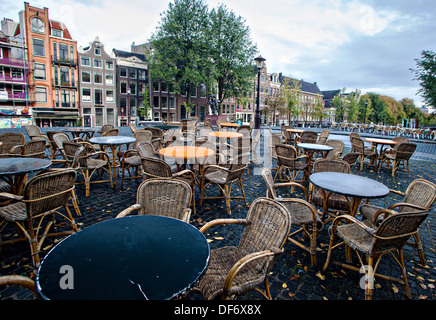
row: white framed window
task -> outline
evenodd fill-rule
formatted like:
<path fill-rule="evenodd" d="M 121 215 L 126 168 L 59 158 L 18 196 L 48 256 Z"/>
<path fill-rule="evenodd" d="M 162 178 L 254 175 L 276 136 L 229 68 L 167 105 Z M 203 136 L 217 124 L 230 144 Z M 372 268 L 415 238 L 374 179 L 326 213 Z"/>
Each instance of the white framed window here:
<path fill-rule="evenodd" d="M 120 70 L 120 77 L 127 77 L 127 69 L 123 67 L 121 67 Z"/>
<path fill-rule="evenodd" d="M 46 68 L 45 64 L 38 63 L 34 63 L 34 68 L 35 66 L 34 73 L 34 79 L 39 80 L 46 80 Z"/>
<path fill-rule="evenodd" d="M 111 86 L 115 85 L 114 84 L 114 75 L 112 74 L 106 74 L 105 77 L 105 84 Z"/>
<path fill-rule="evenodd" d="M 82 70 L 82 72 L 81 79 L 82 83 L 91 83 L 91 75 L 90 71 Z"/>
<path fill-rule="evenodd" d="M 103 84 L 103 78 L 102 73 L 96 72 L 94 74 L 94 83 L 97 84 Z"/>
<path fill-rule="evenodd" d="M 33 55 L 36 56 L 40 56 L 45 57 L 45 45 L 44 40 L 34 38 L 32 39 L 33 47 Z"/>
<path fill-rule="evenodd" d="M 94 67 L 97 68 L 103 68 L 102 61 L 101 59 L 94 58 Z"/>
<path fill-rule="evenodd" d="M 54 29 L 52 29 L 52 34 L 53 36 L 62 38 L 62 30 Z"/>
<path fill-rule="evenodd" d="M 99 48 L 95 48 L 94 50 L 94 54 L 100 56 L 101 54 L 101 49 Z"/>
<path fill-rule="evenodd" d="M 106 102 L 108 103 L 112 103 L 116 102 L 114 100 L 114 90 L 106 90 Z"/>
<path fill-rule="evenodd" d="M 91 89 L 89 88 L 82 88 L 82 101 L 85 102 L 90 102 L 91 100 Z"/>
<path fill-rule="evenodd" d="M 43 87 L 35 87 L 35 100 L 39 103 L 47 103 L 47 88 Z"/>
<path fill-rule="evenodd" d="M 81 66 L 90 66 L 90 59 L 91 58 L 87 57 L 82 56 L 81 59 Z"/>
<path fill-rule="evenodd" d="M 105 61 L 105 68 L 109 70 L 113 70 L 114 69 L 114 65 L 113 61 Z"/>
<path fill-rule="evenodd" d="M 141 80 L 145 80 L 146 78 L 146 74 L 145 70 L 137 70 L 138 74 L 138 79 Z"/>

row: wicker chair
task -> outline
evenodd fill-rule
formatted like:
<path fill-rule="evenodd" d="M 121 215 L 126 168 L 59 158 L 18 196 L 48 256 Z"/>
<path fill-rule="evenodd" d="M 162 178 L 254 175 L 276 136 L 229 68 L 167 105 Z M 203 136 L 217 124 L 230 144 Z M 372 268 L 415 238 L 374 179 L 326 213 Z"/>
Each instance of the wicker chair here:
<path fill-rule="evenodd" d="M 4 276 L 0 276 L 0 286 L 15 285 L 21 286 L 31 291 L 35 300 L 38 296 L 34 280 L 28 277 L 19 275 L 6 275 Z"/>
<path fill-rule="evenodd" d="M 8 156 L 8 153 L 9 155 L 11 149 L 16 146 L 20 146 L 25 144 L 25 137 L 23 134 L 19 133 L 12 132 L 8 132 L 0 135 L 0 156 L 3 157 L 3 155 Z"/>
<path fill-rule="evenodd" d="M 110 124 L 106 124 L 104 125 L 103 125 L 98 133 L 100 133 L 100 135 L 104 134 L 105 132 L 109 130 L 114 129 L 114 125 Z"/>
<path fill-rule="evenodd" d="M 122 176 L 121 183 L 121 187 L 123 187 L 125 179 L 135 179 L 142 178 L 142 169 L 141 158 L 138 152 L 137 147 L 138 143 L 142 142 L 146 142 L 150 143 L 152 135 L 151 131 L 145 131 L 138 130 L 133 133 L 133 137 L 137 140 L 132 144 L 132 148 L 128 150 L 118 150 L 118 158 L 120 159 Z M 130 170 L 131 168 L 135 169 L 136 174 L 132 176 Z M 126 169 L 129 173 L 129 177 L 125 177 L 125 173 Z"/>
<path fill-rule="evenodd" d="M 114 186 L 112 180 L 111 161 L 109 155 L 102 151 L 88 152 L 86 148 L 81 144 L 73 142 L 64 142 L 63 147 L 66 157 L 72 159 L 77 158 L 77 166 L 72 164 L 73 168 L 84 178 L 84 182 L 77 182 L 77 184 L 85 184 L 85 196 L 88 197 L 90 190 L 90 185 L 93 183 L 105 183 L 109 182 L 112 188 Z M 95 173 L 99 173 L 99 180 L 92 180 Z M 108 175 L 108 179 L 102 179 L 105 171 Z M 80 155 L 76 155 L 78 151 Z"/>
<path fill-rule="evenodd" d="M 284 143 L 283 138 L 281 134 L 272 134 L 271 128 L 270 130 L 270 134 L 268 138 L 268 142 L 269 154 L 268 162 L 266 167 L 270 167 L 271 164 L 273 159 L 276 160 L 277 160 L 276 150 L 276 146 Z M 277 169 L 272 169 L 275 170 Z"/>
<path fill-rule="evenodd" d="M 208 165 L 204 167 L 203 173 L 200 185 L 201 196 L 200 197 L 200 204 L 202 206 L 203 200 L 212 199 L 225 199 L 228 214 L 231 215 L 231 207 L 230 203 L 231 199 L 241 199 L 241 197 L 231 197 L 231 190 L 233 183 L 237 183 L 241 189 L 243 199 L 246 207 L 248 207 L 242 181 L 242 175 L 247 168 L 247 164 L 249 160 L 249 154 L 243 154 L 235 158 L 228 160 L 229 166 L 212 165 Z M 205 197 L 205 189 L 211 184 L 218 186 L 223 195 L 224 196 L 210 197 Z"/>
<path fill-rule="evenodd" d="M 330 130 L 326 129 L 322 130 L 322 131 L 318 137 L 316 141 L 317 144 L 325 144 L 327 140 L 330 133 Z"/>
<path fill-rule="evenodd" d="M 157 128 L 149 127 L 144 128 L 144 130 L 152 132 L 152 138 L 151 142 L 157 153 L 160 149 L 164 141 L 163 136 L 163 132 L 161 129 Z"/>
<path fill-rule="evenodd" d="M 383 220 L 378 227 L 371 227 L 352 216 L 346 215 L 339 216 L 334 220 L 330 229 L 331 234 L 329 248 L 326 261 L 323 270 L 327 269 L 331 256 L 332 250 L 344 243 L 347 247 L 347 261 L 351 261 L 351 256 L 349 249 L 355 250 L 362 266 L 366 266 L 364 269 L 366 281 L 365 292 L 365 297 L 368 301 L 372 299 L 372 295 L 374 276 L 382 277 L 387 280 L 394 281 L 405 285 L 406 293 L 410 299 L 411 295 L 407 280 L 407 275 L 403 255 L 403 248 L 411 235 L 417 234 L 420 224 L 425 220 L 428 215 L 428 211 L 424 211 L 411 213 L 393 213 Z M 400 267 L 402 275 L 402 280 L 382 275 L 376 273 L 381 258 L 387 253 L 391 253 Z M 362 270 L 349 264 L 340 264 L 341 267 L 357 271 Z M 335 237 L 341 238 L 343 242 L 335 244 Z M 393 255 L 396 251 L 398 256 Z M 366 257 L 361 257 L 362 253 Z"/>
<path fill-rule="evenodd" d="M 143 141 L 141 141 L 136 144 L 136 149 L 140 157 L 154 157 L 156 154 L 156 152 L 151 142 Z"/>
<path fill-rule="evenodd" d="M 403 192 L 391 189 L 390 192 L 402 196 L 403 198 L 400 202 L 390 205 L 387 210 L 381 207 L 369 204 L 361 204 L 360 211 L 364 218 L 368 220 L 373 225 L 377 225 L 382 221 L 385 211 L 390 212 L 389 210 L 395 210 L 401 213 L 404 212 L 413 212 L 423 210 L 430 210 L 436 199 L 436 184 L 424 179 L 416 179 L 411 182 L 404 193 Z M 421 264 L 426 266 L 426 261 L 421 241 L 418 234 L 414 234 L 414 243 L 409 243 L 412 245 L 418 250 Z"/>
<path fill-rule="evenodd" d="M 417 146 L 416 144 L 412 143 L 399 143 L 394 150 L 392 149 L 391 153 L 383 153 L 379 163 L 379 170 L 384 162 L 388 165 L 392 164 L 392 176 L 394 177 L 396 171 L 400 171 L 400 165 L 404 165 L 407 170 L 409 178 L 410 176 L 409 160 L 415 151 Z"/>
<path fill-rule="evenodd" d="M 310 201 L 312 203 L 317 207 L 323 208 L 321 219 L 325 224 L 332 219 L 331 217 L 336 217 L 338 213 L 349 213 L 350 209 L 350 203 L 347 197 L 343 195 L 328 192 L 324 191 L 324 196 L 322 189 L 311 184 L 309 187 Z M 338 159 L 321 159 L 323 158 L 315 160 L 313 167 L 313 173 L 322 172 L 330 172 L 349 173 L 351 172 L 349 164 L 346 161 Z M 326 217 L 330 216 L 330 219 Z"/>
<path fill-rule="evenodd" d="M 316 143 L 318 139 L 318 135 L 317 132 L 306 130 L 301 133 L 298 143 Z"/>
<path fill-rule="evenodd" d="M 289 235 L 288 239 L 295 245 L 310 253 L 312 266 L 317 264 L 316 257 L 317 248 L 316 247 L 317 235 L 319 231 L 321 231 L 324 225 L 312 205 L 308 201 L 308 193 L 306 189 L 303 185 L 293 182 L 274 184 L 270 168 L 265 168 L 262 172 L 263 179 L 265 180 L 267 188 L 267 192 L 266 196 L 272 198 L 272 199 L 281 203 L 289 210 L 291 217 L 292 225 L 300 228 Z M 283 188 L 292 188 L 296 187 L 302 190 L 305 196 L 305 200 L 299 199 L 295 197 L 291 198 L 284 198 L 277 196 L 276 189 Z M 293 236 L 301 233 L 309 238 L 309 247 L 299 241 L 294 239 Z"/>
<path fill-rule="evenodd" d="M 309 163 L 307 162 L 308 156 L 303 154 L 299 156 L 297 150 L 293 146 L 284 144 L 280 144 L 275 147 L 277 159 L 277 171 L 275 176 L 274 181 L 276 181 L 277 177 L 282 175 L 283 171 L 288 171 L 292 172 L 291 178 L 288 175 L 288 181 L 297 181 L 295 180 L 301 170 L 304 173 L 302 179 L 297 182 L 302 182 L 306 180 L 309 174 Z"/>
<path fill-rule="evenodd" d="M 10 151 L 11 155 L 15 157 L 20 157 L 41 158 L 45 158 L 46 156 L 45 152 L 46 146 L 46 140 L 40 139 L 33 139 L 35 140 L 30 140 L 20 146 L 14 146 Z"/>
<path fill-rule="evenodd" d="M 267 299 L 271 299 L 268 281 L 268 276 L 277 258 L 282 252 L 291 227 L 291 218 L 289 212 L 282 204 L 267 198 L 258 198 L 251 203 L 246 219 L 219 219 L 208 223 L 199 230 L 204 234 L 210 227 L 229 224 L 240 224 L 245 226 L 240 239 L 238 246 L 230 246 L 211 250 L 210 259 L 206 272 L 199 280 L 198 289 L 206 300 L 217 298 L 227 299 L 232 296 L 240 295 L 255 289 L 264 295 Z M 263 283 L 265 287 L 265 293 L 256 288 Z"/>
<path fill-rule="evenodd" d="M 38 267 L 40 262 L 39 255 L 41 248 L 46 237 L 71 234 L 79 230 L 68 207 L 68 202 L 74 189 L 74 185 L 77 173 L 71 169 L 62 169 L 54 171 L 40 174 L 34 177 L 27 182 L 23 190 L 23 196 L 18 196 L 4 193 L 1 195 L 17 201 L 0 208 L 0 217 L 7 222 L 14 223 L 23 236 L 22 238 L 1 241 L 1 245 L 14 243 L 27 240 L 29 243 L 34 266 Z M 64 218 L 71 225 L 71 229 L 57 232 L 52 232 L 56 227 L 55 214 Z M 46 217 L 48 221 L 43 225 Z M 63 208 L 65 213 L 59 210 Z"/>
<path fill-rule="evenodd" d="M 337 159 L 341 157 L 343 152 L 345 148 L 345 146 L 344 142 L 340 140 L 336 140 L 332 139 L 333 140 L 327 140 L 325 143 L 325 145 L 330 146 L 334 149 L 332 150 L 327 152 L 327 153 L 324 158 L 327 159 Z"/>
<path fill-rule="evenodd" d="M 123 217 L 130 214 L 134 211 L 138 211 L 138 215 L 155 215 L 171 217 L 189 223 L 191 213 L 191 209 L 189 209 L 192 193 L 191 186 L 185 181 L 173 179 L 148 179 L 141 183 L 137 191 L 137 202 L 133 205 L 121 212 L 116 218 Z"/>
<path fill-rule="evenodd" d="M 189 184 L 192 190 L 191 205 L 192 205 L 194 214 L 196 213 L 195 200 L 195 189 L 196 183 L 195 176 L 193 172 L 189 170 L 184 170 L 174 173 L 172 171 L 171 167 L 164 160 L 153 157 L 141 157 L 142 169 L 146 179 L 153 178 L 160 178 L 171 179 L 182 180 Z"/>
<path fill-rule="evenodd" d="M 351 140 L 353 153 L 354 152 L 359 154 L 358 160 L 360 164 L 360 171 L 363 169 L 364 161 L 367 157 L 370 161 L 368 165 L 368 166 L 372 166 L 376 168 L 376 166 L 377 152 L 373 149 L 369 149 L 365 147 L 364 142 L 362 139 L 352 137 Z"/>

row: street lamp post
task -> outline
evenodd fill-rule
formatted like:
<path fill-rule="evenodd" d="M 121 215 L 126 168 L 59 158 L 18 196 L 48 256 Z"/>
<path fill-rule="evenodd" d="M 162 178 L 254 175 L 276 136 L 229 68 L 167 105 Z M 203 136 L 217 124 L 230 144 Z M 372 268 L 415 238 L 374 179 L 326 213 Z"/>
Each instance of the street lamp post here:
<path fill-rule="evenodd" d="M 367 108 L 369 101 L 367 100 L 365 100 L 365 105 L 364 120 L 364 124 L 366 124 L 366 116 Z"/>
<path fill-rule="evenodd" d="M 258 76 L 257 93 L 256 107 L 255 114 L 255 129 L 260 129 L 260 72 L 263 66 L 263 64 L 266 59 L 261 56 L 260 56 L 256 58 L 255 59 L 258 72 Z"/>

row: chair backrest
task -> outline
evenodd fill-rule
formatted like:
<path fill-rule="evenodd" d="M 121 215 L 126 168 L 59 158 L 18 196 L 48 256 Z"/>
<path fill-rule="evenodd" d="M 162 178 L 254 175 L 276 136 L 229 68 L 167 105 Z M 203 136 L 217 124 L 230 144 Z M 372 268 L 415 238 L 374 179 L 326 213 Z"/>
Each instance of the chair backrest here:
<path fill-rule="evenodd" d="M 352 146 L 351 150 L 354 152 L 359 153 L 357 154 L 363 155 L 364 153 L 364 142 L 361 138 L 351 137 L 351 142 Z"/>
<path fill-rule="evenodd" d="M 426 208 L 430 208 L 436 200 L 436 184 L 424 179 L 416 179 L 411 182 L 405 192 L 405 196 L 401 202 L 408 203 L 420 206 Z M 400 207 L 398 212 L 403 212 L 407 211 L 412 212 L 417 210 L 417 209 L 406 207 Z"/>
<path fill-rule="evenodd" d="M 232 181 L 236 179 L 240 179 L 244 173 L 244 169 L 246 169 L 248 165 L 250 158 L 250 153 L 243 153 L 245 154 L 240 154 L 233 158 L 230 163 L 231 163 L 229 169 L 228 178 L 227 176 L 228 181 Z"/>
<path fill-rule="evenodd" d="M 31 140 L 26 142 L 23 147 L 21 153 L 22 156 L 37 158 L 45 158 L 45 156 L 46 140 L 38 139 L 34 139 L 36 140 Z"/>
<path fill-rule="evenodd" d="M 345 148 L 345 146 L 344 142 L 340 140 L 336 140 L 332 139 L 333 140 L 327 140 L 325 143 L 325 145 L 330 146 L 334 149 L 330 151 L 329 151 L 325 157 L 325 158 L 330 159 L 332 159 L 337 158 L 341 156 Z"/>
<path fill-rule="evenodd" d="M 250 253 L 259 252 L 273 248 L 282 249 L 285 243 L 291 228 L 291 216 L 288 210 L 280 203 L 271 199 L 261 197 L 253 201 L 250 206 L 246 219 L 248 223 L 245 227 L 242 233 L 238 248 L 246 254 Z M 255 262 L 257 269 L 261 269 L 265 272 L 269 272 L 272 267 L 273 258 L 265 258 L 268 260 L 259 260 Z"/>
<path fill-rule="evenodd" d="M 100 130 L 100 134 L 102 134 L 107 131 L 111 129 L 114 129 L 114 125 L 108 124 L 106 124 L 102 126 Z"/>
<path fill-rule="evenodd" d="M 118 134 L 119 130 L 116 128 L 112 128 L 114 129 L 109 129 L 106 131 L 101 133 L 102 138 L 103 137 L 112 136 L 118 136 Z"/>
<path fill-rule="evenodd" d="M 33 138 L 41 135 L 41 132 L 39 127 L 35 125 L 27 125 L 26 127 L 25 125 L 25 130 L 29 137 L 30 138 L 32 139 Z"/>
<path fill-rule="evenodd" d="M 392 140 L 397 142 L 400 143 L 409 143 L 410 141 L 410 139 L 406 137 L 401 136 L 397 136 L 397 137 L 392 138 Z"/>
<path fill-rule="evenodd" d="M 163 136 L 163 131 L 161 129 L 157 128 L 150 127 L 147 127 L 143 129 L 151 132 L 152 132 L 152 137 L 154 138 L 158 138 Z"/>
<path fill-rule="evenodd" d="M 141 207 L 138 213 L 144 215 L 155 215 L 171 217 L 182 220 L 184 215 L 184 210 L 189 207 L 191 199 L 192 190 L 189 184 L 182 180 L 168 179 L 148 179 L 141 183 L 137 192 L 137 203 L 141 205 Z"/>
<path fill-rule="evenodd" d="M 8 133 L 4 133 L 0 135 L 0 143 L 1 141 L 0 150 L 0 154 L 8 154 L 13 147 L 17 146 L 24 145 L 25 141 L 25 137 L 22 133 L 10 132 Z"/>
<path fill-rule="evenodd" d="M 318 138 L 316 142 L 318 144 L 325 144 L 327 140 L 330 133 L 330 131 L 331 130 L 326 129 L 322 130 L 322 131 L 318 137 Z"/>
<path fill-rule="evenodd" d="M 163 160 L 157 158 L 147 157 L 141 157 L 141 162 L 143 170 L 144 173 L 148 176 L 149 176 L 157 178 L 171 178 L 172 176 L 171 167 Z"/>
<path fill-rule="evenodd" d="M 318 136 L 317 132 L 306 130 L 302 132 L 300 136 L 300 143 L 316 143 Z"/>
<path fill-rule="evenodd" d="M 289 167 L 290 168 L 294 168 L 295 164 L 295 160 L 293 159 L 297 158 L 298 153 L 294 146 L 284 144 L 280 144 L 275 146 L 278 165 L 283 166 Z"/>
<path fill-rule="evenodd" d="M 138 142 L 139 143 L 141 141 L 151 142 L 152 137 L 152 133 L 149 131 L 137 131 L 131 135 L 135 138 L 136 138 L 136 142 L 133 145 L 134 149 Z"/>
<path fill-rule="evenodd" d="M 400 143 L 396 146 L 395 159 L 398 160 L 409 160 L 410 158 L 413 154 L 416 149 L 417 145 L 413 143 Z"/>
<path fill-rule="evenodd" d="M 131 128 L 132 134 L 133 134 L 138 131 L 136 125 L 134 123 L 130 123 L 129 126 L 130 130 Z"/>
<path fill-rule="evenodd" d="M 375 233 L 375 239 L 371 251 L 375 253 L 383 251 L 386 249 L 396 248 L 401 249 L 405 244 L 413 233 L 417 232 L 420 225 L 427 217 L 429 213 L 428 211 L 420 212 L 410 212 L 393 214 L 382 220 Z"/>
<path fill-rule="evenodd" d="M 208 157 L 202 158 L 197 158 L 196 157 L 195 162 L 203 165 L 209 164 L 216 164 L 216 156 L 217 148 L 215 143 L 209 140 L 196 140 L 195 142 L 195 146 L 200 147 L 202 147 L 210 149 L 214 151 L 214 154 Z"/>
<path fill-rule="evenodd" d="M 319 158 L 314 162 L 313 167 L 313 173 L 322 172 L 333 172 L 346 173 L 350 173 L 351 171 L 350 166 L 346 161 L 338 159 L 331 159 Z"/>
<path fill-rule="evenodd" d="M 63 144 L 62 153 L 65 158 L 66 162 L 72 163 L 76 157 L 76 153 L 81 146 L 81 144 L 75 142 L 69 141 L 64 141 Z M 83 157 L 87 154 L 85 153 L 78 159 L 75 160 L 82 166 L 86 166 L 86 161 Z"/>
<path fill-rule="evenodd" d="M 267 168 L 264 168 L 261 173 L 264 180 L 266 184 L 267 189 L 267 193 L 266 196 L 271 198 L 274 199 L 278 196 L 277 195 L 274 186 L 274 181 L 272 175 L 271 170 Z"/>
<path fill-rule="evenodd" d="M 151 142 L 145 141 L 139 141 L 136 145 L 136 150 L 137 150 L 140 157 L 155 157 L 155 150 Z"/>
<path fill-rule="evenodd" d="M 67 204 L 71 196 L 71 191 L 73 190 L 76 179 L 76 171 L 72 169 L 63 169 L 40 174 L 34 177 L 27 182 L 23 190 L 23 201 L 26 205 L 27 213 L 28 217 L 30 217 L 62 207 Z"/>
<path fill-rule="evenodd" d="M 352 145 L 351 144 L 351 149 L 352 153 L 354 150 L 355 152 L 354 147 L 352 142 L 353 138 L 361 139 L 361 137 L 359 133 L 355 132 L 351 132 L 349 136 L 350 141 Z"/>

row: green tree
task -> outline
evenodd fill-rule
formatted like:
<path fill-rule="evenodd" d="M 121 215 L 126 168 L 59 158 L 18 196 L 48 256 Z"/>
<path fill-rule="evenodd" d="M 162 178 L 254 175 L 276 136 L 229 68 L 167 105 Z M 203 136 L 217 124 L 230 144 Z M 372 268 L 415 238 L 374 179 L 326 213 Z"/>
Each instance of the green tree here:
<path fill-rule="evenodd" d="M 146 86 L 144 89 L 143 94 L 143 100 L 141 108 L 138 108 L 138 110 L 140 114 L 141 117 L 149 118 L 149 114 L 152 109 L 152 107 L 150 104 L 149 92 L 149 88 Z"/>
<path fill-rule="evenodd" d="M 335 112 L 335 116 L 336 122 L 343 122 L 345 119 L 345 110 L 347 103 L 347 101 L 345 97 L 345 88 L 343 88 L 341 92 L 339 94 L 335 95 L 332 101 L 332 104 L 336 111 Z"/>
<path fill-rule="evenodd" d="M 223 101 L 227 98 L 231 97 L 238 98 L 250 89 L 256 74 L 253 68 L 253 60 L 257 51 L 257 47 L 251 40 L 249 27 L 245 23 L 245 19 L 237 15 L 223 4 L 221 4 L 217 8 L 212 9 L 210 13 L 209 36 L 208 41 L 211 48 L 211 60 L 213 63 L 212 77 L 214 78 L 218 91 L 217 96 L 218 100 Z"/>
<path fill-rule="evenodd" d="M 161 20 L 155 32 L 150 39 L 151 49 L 149 56 L 150 68 L 150 74 L 155 79 L 160 79 L 166 81 L 178 94 L 187 93 L 188 104 L 190 104 L 190 96 L 191 89 L 203 84 L 210 85 L 210 72 L 212 65 L 210 58 L 210 47 L 207 41 L 208 37 L 208 7 L 203 0 L 174 0 L 174 2 L 169 4 L 168 10 L 161 14 Z"/>
<path fill-rule="evenodd" d="M 431 106 L 436 107 L 436 53 L 428 50 L 421 51 L 421 59 L 415 59 L 416 63 L 416 69 L 410 69 L 415 75 L 415 80 L 420 81 L 421 88 L 417 91 L 424 99 L 427 104 Z"/>
<path fill-rule="evenodd" d="M 316 101 L 314 105 L 313 106 L 312 116 L 313 120 L 319 119 L 319 125 L 323 124 L 322 123 L 322 120 L 327 118 L 329 116 L 328 115 L 325 110 L 323 102 L 321 95 L 317 94 L 316 95 Z"/>
<path fill-rule="evenodd" d="M 358 107 L 360 96 L 360 90 L 355 89 L 357 90 L 355 91 L 350 93 L 347 97 L 347 103 L 345 108 L 345 112 L 346 116 L 348 122 L 352 123 L 353 122 L 357 122 L 358 120 L 358 115 L 359 107 Z"/>
<path fill-rule="evenodd" d="M 298 105 L 298 97 L 299 91 L 301 87 L 298 80 L 294 79 L 285 78 L 282 85 L 283 100 L 284 106 L 288 113 L 288 123 L 290 123 L 291 116 L 298 116 L 302 113 Z"/>
<path fill-rule="evenodd" d="M 387 116 L 385 110 L 385 103 L 381 100 L 379 95 L 375 93 L 367 93 L 368 97 L 371 102 L 371 106 L 373 111 L 371 115 L 369 116 L 368 121 L 376 123 L 376 124 L 381 123 L 385 123 L 387 118 Z"/>

